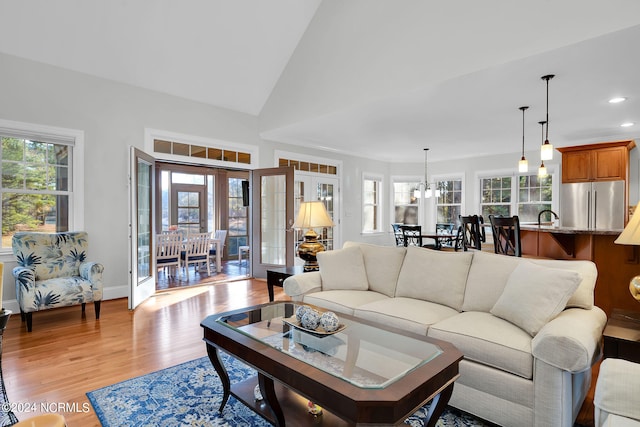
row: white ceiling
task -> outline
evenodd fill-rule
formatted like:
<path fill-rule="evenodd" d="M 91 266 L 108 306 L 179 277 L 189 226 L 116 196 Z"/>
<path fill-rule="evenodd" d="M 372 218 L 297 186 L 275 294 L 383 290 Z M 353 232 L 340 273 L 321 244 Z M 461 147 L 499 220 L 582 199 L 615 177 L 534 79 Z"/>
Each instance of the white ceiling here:
<path fill-rule="evenodd" d="M 550 82 L 550 140 L 556 147 L 640 137 L 640 2 L 633 0 L 574 0 L 533 2 L 493 0 L 461 0 L 457 2 L 372 0 L 144 0 L 134 1 L 64 0 L 0 1 L 1 52 L 261 117 L 263 138 L 395 162 L 422 162 L 422 147 L 429 147 L 431 161 L 521 151 L 522 116 L 518 107 L 526 104 L 526 150 L 534 150 L 541 138 L 539 122 L 545 118 L 545 83 L 539 78 L 547 73 L 557 75 Z M 628 96 L 626 103 L 611 105 L 606 101 L 613 96 Z M 620 128 L 624 121 L 637 122 L 636 127 Z"/>

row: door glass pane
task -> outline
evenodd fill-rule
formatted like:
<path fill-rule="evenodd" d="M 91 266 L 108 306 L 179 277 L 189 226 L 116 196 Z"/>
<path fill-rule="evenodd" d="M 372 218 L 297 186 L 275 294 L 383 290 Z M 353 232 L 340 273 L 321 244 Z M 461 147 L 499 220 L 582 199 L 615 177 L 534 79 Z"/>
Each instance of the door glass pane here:
<path fill-rule="evenodd" d="M 137 265 L 138 279 L 138 285 L 149 277 L 151 257 L 150 251 L 151 239 L 151 177 L 152 169 L 151 165 L 141 160 L 138 160 L 137 175 L 138 175 L 137 186 L 138 191 L 137 210 L 137 216 L 138 222 L 137 231 L 138 261 Z"/>
<path fill-rule="evenodd" d="M 266 264 L 281 265 L 286 265 L 286 180 L 284 175 L 271 175 L 261 177 L 261 250 L 260 254 L 262 263 Z"/>
<path fill-rule="evenodd" d="M 192 233 L 200 233 L 200 192 L 178 191 L 177 194 L 177 224 L 179 230 L 184 230 L 187 234 Z"/>
<path fill-rule="evenodd" d="M 336 221 L 334 209 L 334 185 L 329 183 L 317 183 L 317 194 L 318 200 L 322 201 L 330 217 L 335 223 Z M 334 250 L 334 231 L 333 227 L 315 228 L 316 233 L 318 233 L 320 242 L 325 246 L 325 250 Z"/>

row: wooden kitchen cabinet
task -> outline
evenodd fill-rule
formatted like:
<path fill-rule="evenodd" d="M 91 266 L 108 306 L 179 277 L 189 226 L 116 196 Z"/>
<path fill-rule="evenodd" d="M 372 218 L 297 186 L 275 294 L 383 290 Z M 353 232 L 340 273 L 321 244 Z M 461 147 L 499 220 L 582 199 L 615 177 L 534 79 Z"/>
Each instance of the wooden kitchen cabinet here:
<path fill-rule="evenodd" d="M 562 147 L 557 149 L 562 153 L 562 183 L 568 183 L 598 181 L 623 180 L 628 181 L 629 165 L 629 151 L 635 147 L 635 142 L 632 140 L 612 142 L 570 147 Z"/>

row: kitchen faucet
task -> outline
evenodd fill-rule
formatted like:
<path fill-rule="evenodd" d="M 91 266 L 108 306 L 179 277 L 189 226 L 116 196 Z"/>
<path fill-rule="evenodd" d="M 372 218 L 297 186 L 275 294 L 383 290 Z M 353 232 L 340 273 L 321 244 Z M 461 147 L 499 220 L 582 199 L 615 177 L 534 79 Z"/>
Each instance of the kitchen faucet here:
<path fill-rule="evenodd" d="M 553 211 L 549 209 L 545 209 L 541 211 L 540 211 L 538 215 L 538 226 L 542 225 L 541 224 L 541 218 L 542 214 L 546 212 L 550 212 L 554 216 L 556 220 L 559 220 L 559 216 Z"/>

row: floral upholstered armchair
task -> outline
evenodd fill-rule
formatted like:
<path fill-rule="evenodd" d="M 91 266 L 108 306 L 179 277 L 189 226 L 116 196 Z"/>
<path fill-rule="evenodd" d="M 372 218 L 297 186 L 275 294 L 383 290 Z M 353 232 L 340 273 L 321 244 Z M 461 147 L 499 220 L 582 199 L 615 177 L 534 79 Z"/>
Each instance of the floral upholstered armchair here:
<path fill-rule="evenodd" d="M 14 235 L 12 241 L 13 252 L 19 265 L 12 270 L 16 281 L 16 295 L 20 308 L 22 320 L 26 320 L 28 333 L 32 331 L 32 313 L 36 311 L 81 304 L 84 316 L 86 302 L 94 302 L 96 319 L 99 319 L 101 302 L 103 291 L 103 264 L 85 261 L 88 244 L 88 236 L 86 232 L 43 233 L 33 232 L 19 232 Z"/>

